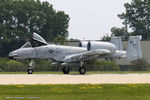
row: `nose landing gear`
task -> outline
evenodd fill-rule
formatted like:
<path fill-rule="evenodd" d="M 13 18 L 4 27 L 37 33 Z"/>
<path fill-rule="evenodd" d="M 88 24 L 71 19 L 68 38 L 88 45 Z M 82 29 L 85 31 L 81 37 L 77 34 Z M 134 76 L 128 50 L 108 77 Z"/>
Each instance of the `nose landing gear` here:
<path fill-rule="evenodd" d="M 29 66 L 28 71 L 27 69 L 28 74 L 32 74 L 33 72 L 33 65 L 34 63 L 32 59 L 29 64 Z"/>
<path fill-rule="evenodd" d="M 28 74 L 32 74 L 33 72 L 33 68 L 29 68 L 28 70 Z"/>

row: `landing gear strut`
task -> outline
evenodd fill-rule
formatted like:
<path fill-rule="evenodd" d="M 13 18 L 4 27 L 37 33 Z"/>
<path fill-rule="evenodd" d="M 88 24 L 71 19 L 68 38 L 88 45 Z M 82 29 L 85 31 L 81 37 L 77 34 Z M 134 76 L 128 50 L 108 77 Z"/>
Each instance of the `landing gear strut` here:
<path fill-rule="evenodd" d="M 63 73 L 65 74 L 69 74 L 70 70 L 69 67 L 63 67 Z"/>
<path fill-rule="evenodd" d="M 29 66 L 28 71 L 27 69 L 28 74 L 32 74 L 33 72 L 33 65 L 34 63 L 32 59 L 29 64 Z"/>
<path fill-rule="evenodd" d="M 85 62 L 81 61 L 80 64 L 79 73 L 81 74 L 85 74 L 86 73 L 86 69 L 84 65 L 85 65 Z"/>

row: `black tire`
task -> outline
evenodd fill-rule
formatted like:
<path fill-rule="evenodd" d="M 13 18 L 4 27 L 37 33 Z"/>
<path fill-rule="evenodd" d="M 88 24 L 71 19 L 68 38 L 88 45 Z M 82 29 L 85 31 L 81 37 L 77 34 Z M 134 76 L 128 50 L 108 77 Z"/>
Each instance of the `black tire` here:
<path fill-rule="evenodd" d="M 69 67 L 63 67 L 63 73 L 65 74 L 69 74 L 70 70 Z"/>
<path fill-rule="evenodd" d="M 28 74 L 32 74 L 33 73 L 33 69 L 28 69 Z"/>
<path fill-rule="evenodd" d="M 84 67 L 80 67 L 79 72 L 81 74 L 85 74 L 86 72 L 86 68 Z"/>

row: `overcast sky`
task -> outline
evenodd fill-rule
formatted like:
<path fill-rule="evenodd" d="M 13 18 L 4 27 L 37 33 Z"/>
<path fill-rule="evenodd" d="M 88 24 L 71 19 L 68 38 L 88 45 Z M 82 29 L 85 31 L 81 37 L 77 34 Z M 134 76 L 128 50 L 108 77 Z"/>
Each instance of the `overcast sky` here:
<path fill-rule="evenodd" d="M 64 12 L 70 16 L 69 29 L 69 38 L 79 39 L 84 40 L 82 39 L 89 40 L 97 40 L 99 39 L 108 33 L 109 35 L 110 33 L 110 29 L 115 26 L 118 27 L 122 27 L 122 20 L 121 20 L 116 16 L 119 14 L 120 14 L 125 11 L 124 4 L 124 3 L 133 1 L 131 0 L 40 0 L 43 1 L 47 1 L 51 4 L 53 5 L 54 9 L 59 10 L 66 11 Z"/>

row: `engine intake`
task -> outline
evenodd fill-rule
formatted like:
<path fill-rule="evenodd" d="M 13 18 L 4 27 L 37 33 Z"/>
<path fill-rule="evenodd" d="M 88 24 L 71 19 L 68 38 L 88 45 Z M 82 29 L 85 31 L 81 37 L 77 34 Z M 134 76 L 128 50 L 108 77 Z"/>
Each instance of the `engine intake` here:
<path fill-rule="evenodd" d="M 79 45 L 77 46 L 87 48 L 88 41 L 80 41 Z"/>

